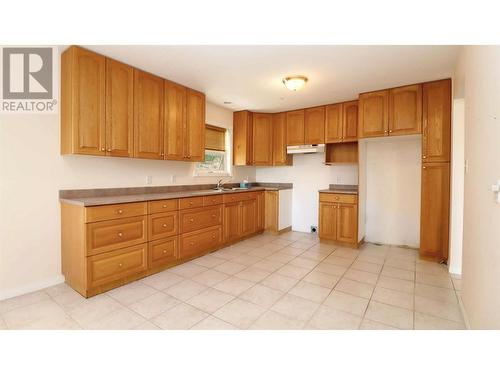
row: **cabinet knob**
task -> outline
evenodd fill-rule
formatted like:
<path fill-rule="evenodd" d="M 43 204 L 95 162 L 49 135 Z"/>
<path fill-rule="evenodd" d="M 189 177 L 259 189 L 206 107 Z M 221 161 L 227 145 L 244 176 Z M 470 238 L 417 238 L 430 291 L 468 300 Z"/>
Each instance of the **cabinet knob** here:
<path fill-rule="evenodd" d="M 190 242 L 190 246 L 193 246 L 194 244 L 194 242 Z"/>
<path fill-rule="evenodd" d="M 212 239 L 215 239 L 216 237 L 216 235 L 214 235 L 213 234 Z"/>
<path fill-rule="evenodd" d="M 191 201 L 190 203 L 189 201 L 189 205 L 193 205 L 195 203 Z"/>
<path fill-rule="evenodd" d="M 122 232 L 118 232 L 117 236 L 118 234 L 118 237 L 122 237 L 123 235 L 123 233 Z"/>
<path fill-rule="evenodd" d="M 194 218 L 192 218 L 188 221 L 192 223 L 193 221 L 194 223 Z"/>
<path fill-rule="evenodd" d="M 164 156 L 164 153 L 160 153 L 160 156 Z"/>
<path fill-rule="evenodd" d="M 163 254 L 166 254 L 167 252 L 167 250 L 163 250 Z"/>
<path fill-rule="evenodd" d="M 421 157 L 424 159 L 426 159 L 426 156 L 424 155 Z"/>
<path fill-rule="evenodd" d="M 101 151 L 105 151 L 105 148 L 101 148 Z"/>
<path fill-rule="evenodd" d="M 163 208 L 167 208 L 167 205 L 165 204 L 162 205 Z"/>
<path fill-rule="evenodd" d="M 162 227 L 165 228 L 167 227 L 167 224 L 163 224 Z"/>
<path fill-rule="evenodd" d="M 117 212 L 118 214 L 122 214 L 123 212 L 123 210 L 122 209 L 118 209 Z"/>
<path fill-rule="evenodd" d="M 107 152 L 111 152 L 112 150 L 111 149 L 107 149 Z"/>
<path fill-rule="evenodd" d="M 124 264 L 120 263 L 118 265 L 120 268 L 124 266 L 122 265 Z"/>
<path fill-rule="evenodd" d="M 426 169 L 426 166 L 423 166 L 423 169 Z"/>
<path fill-rule="evenodd" d="M 389 132 L 386 130 L 383 132 L 386 134 Z"/>
<path fill-rule="evenodd" d="M 389 133 L 392 133 L 392 130 L 389 130 Z"/>
<path fill-rule="evenodd" d="M 214 214 L 210 217 L 215 218 L 217 216 Z"/>

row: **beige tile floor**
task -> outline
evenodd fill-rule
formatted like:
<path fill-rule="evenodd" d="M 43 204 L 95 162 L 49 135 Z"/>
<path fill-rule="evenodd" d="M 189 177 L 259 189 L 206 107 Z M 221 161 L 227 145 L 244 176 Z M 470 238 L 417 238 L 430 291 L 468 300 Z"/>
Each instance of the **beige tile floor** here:
<path fill-rule="evenodd" d="M 316 236 L 297 232 L 291 232 L 278 236 L 263 234 L 141 280 L 86 300 L 64 284 L 0 302 L 0 329 L 465 329 L 457 298 L 460 288 L 460 279 L 451 277 L 444 266 L 419 260 L 416 251 L 404 248 L 366 244 L 357 250 L 319 243 Z"/>

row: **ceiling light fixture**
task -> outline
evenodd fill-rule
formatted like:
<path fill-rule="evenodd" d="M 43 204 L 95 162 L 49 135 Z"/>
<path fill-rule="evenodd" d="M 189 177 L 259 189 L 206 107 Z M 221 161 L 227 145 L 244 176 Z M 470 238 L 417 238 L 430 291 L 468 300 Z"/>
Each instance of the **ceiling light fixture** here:
<path fill-rule="evenodd" d="M 304 76 L 291 76 L 289 77 L 284 77 L 282 81 L 286 88 L 292 91 L 297 91 L 301 89 L 306 83 L 308 80 L 308 78 Z"/>

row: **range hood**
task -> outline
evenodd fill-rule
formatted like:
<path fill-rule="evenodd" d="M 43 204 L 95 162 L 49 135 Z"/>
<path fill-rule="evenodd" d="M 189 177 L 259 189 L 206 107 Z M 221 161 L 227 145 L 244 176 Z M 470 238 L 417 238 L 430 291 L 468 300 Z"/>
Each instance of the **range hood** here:
<path fill-rule="evenodd" d="M 287 154 L 305 154 L 322 153 L 324 152 L 325 146 L 324 144 L 312 144 L 308 145 L 287 146 Z"/>

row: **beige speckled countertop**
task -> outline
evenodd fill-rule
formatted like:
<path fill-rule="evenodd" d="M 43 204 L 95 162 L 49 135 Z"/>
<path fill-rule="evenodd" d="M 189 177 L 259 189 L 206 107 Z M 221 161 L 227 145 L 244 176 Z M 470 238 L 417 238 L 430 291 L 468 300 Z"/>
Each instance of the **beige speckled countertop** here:
<path fill-rule="evenodd" d="M 352 194 L 357 195 L 358 193 L 358 186 L 356 185 L 332 185 L 334 184 L 330 185 L 328 189 L 319 190 L 320 193 L 324 193 L 343 194 Z"/>
<path fill-rule="evenodd" d="M 179 191 L 154 191 L 159 189 L 137 188 L 133 188 L 74 190 L 64 190 L 60 191 L 60 202 L 63 203 L 84 206 L 93 206 L 148 201 L 191 197 L 211 195 L 230 194 L 236 194 L 244 192 L 272 190 L 292 189 L 291 184 L 269 184 L 269 186 L 255 186 L 248 189 L 219 191 L 206 188 L 206 184 L 201 190 L 196 190 L 193 186 L 187 187 L 183 190 Z"/>

